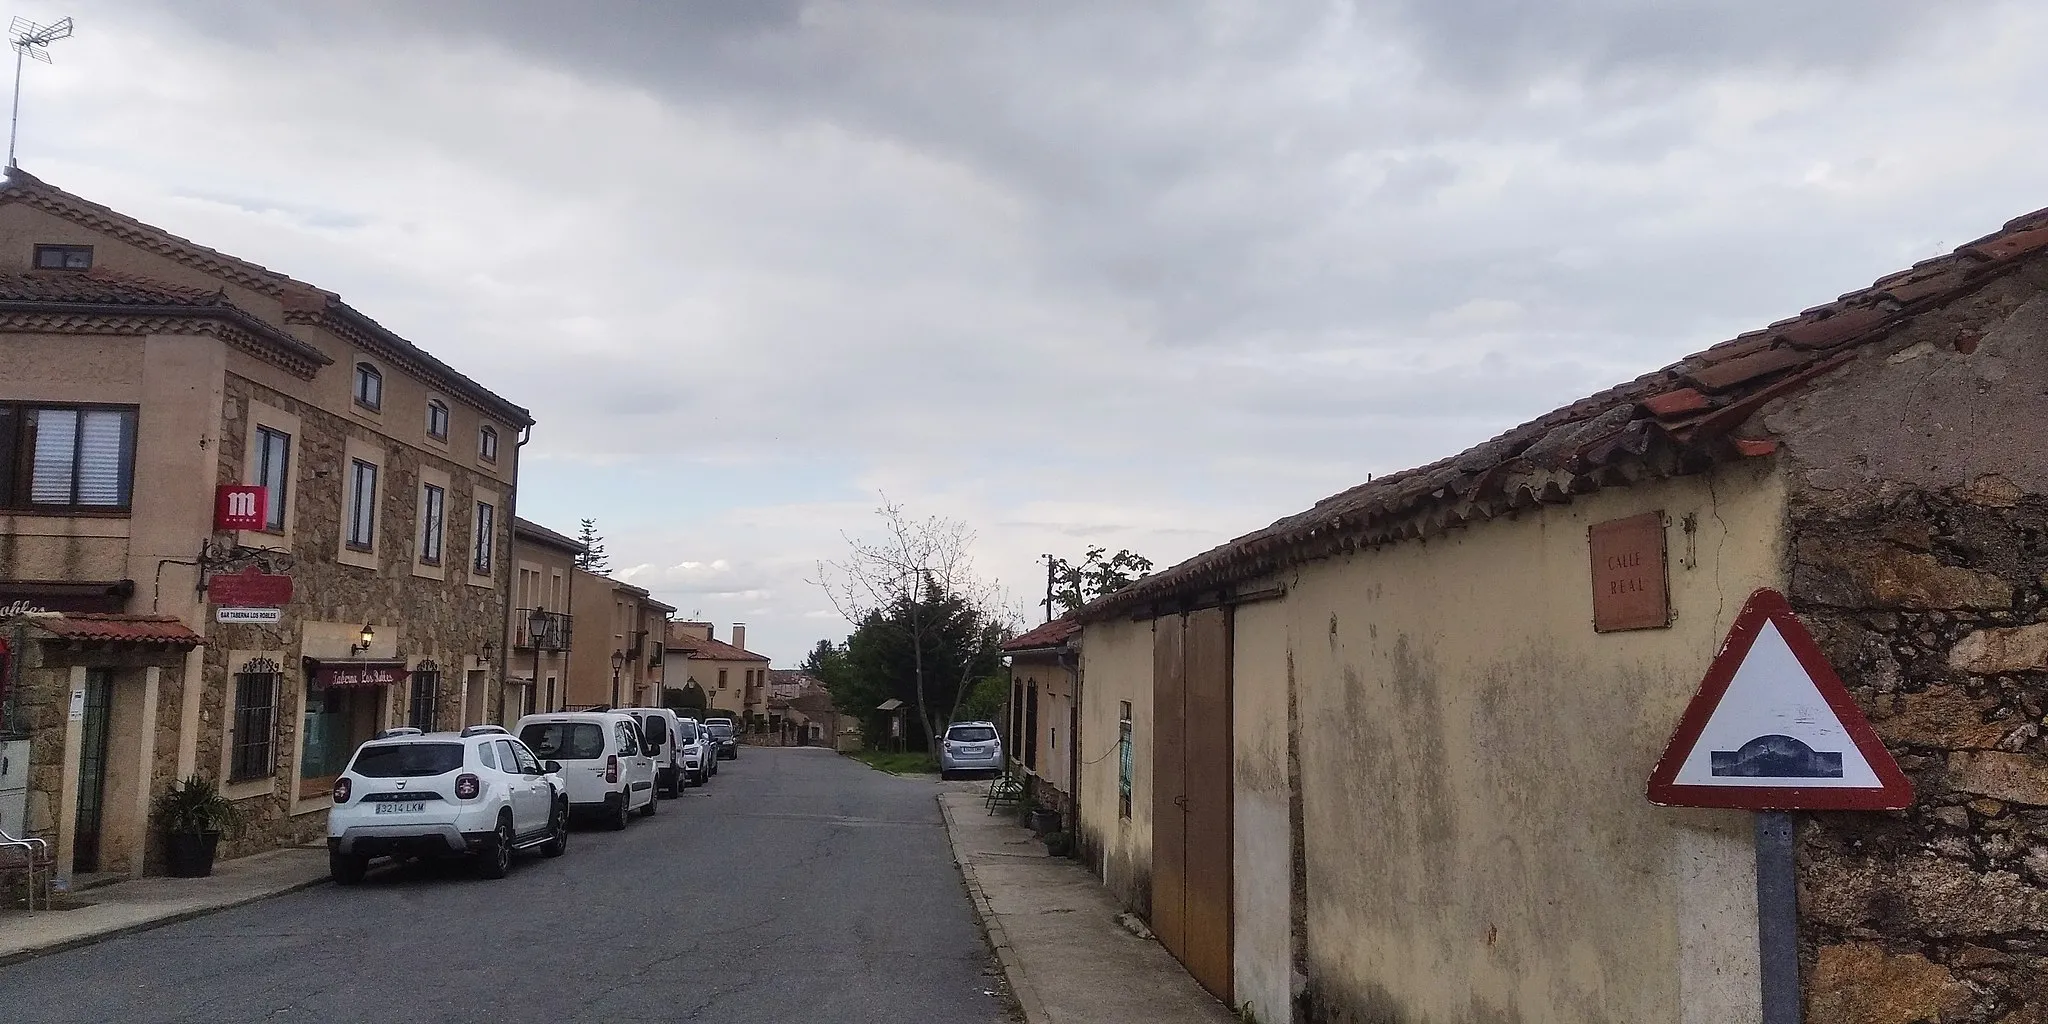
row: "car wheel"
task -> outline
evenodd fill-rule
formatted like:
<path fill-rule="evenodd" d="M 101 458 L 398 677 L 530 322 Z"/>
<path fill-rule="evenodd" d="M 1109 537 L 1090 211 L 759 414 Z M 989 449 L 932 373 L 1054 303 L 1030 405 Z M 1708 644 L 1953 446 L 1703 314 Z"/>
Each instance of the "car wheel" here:
<path fill-rule="evenodd" d="M 614 831 L 622 831 L 627 827 L 630 818 L 629 795 L 626 791 L 617 794 L 614 801 L 616 813 L 607 824 L 608 829 Z"/>
<path fill-rule="evenodd" d="M 648 803 L 642 810 L 643 816 L 651 817 L 656 814 L 661 797 L 658 788 L 651 787 Z"/>
<path fill-rule="evenodd" d="M 513 851 L 514 838 L 509 812 L 501 812 L 497 825 L 479 853 L 478 874 L 484 879 L 502 879 L 509 874 Z"/>
<path fill-rule="evenodd" d="M 365 856 L 341 853 L 337 851 L 330 851 L 330 876 L 335 883 L 341 885 L 358 885 L 365 879 L 369 858 Z"/>
<path fill-rule="evenodd" d="M 951 770 L 942 768 L 940 772 L 941 780 L 944 781 L 950 781 L 954 777 L 954 773 Z"/>
<path fill-rule="evenodd" d="M 569 808 L 566 802 L 558 802 L 553 818 L 553 830 L 549 840 L 543 847 L 543 854 L 550 858 L 562 856 L 566 851 L 569 840 Z"/>

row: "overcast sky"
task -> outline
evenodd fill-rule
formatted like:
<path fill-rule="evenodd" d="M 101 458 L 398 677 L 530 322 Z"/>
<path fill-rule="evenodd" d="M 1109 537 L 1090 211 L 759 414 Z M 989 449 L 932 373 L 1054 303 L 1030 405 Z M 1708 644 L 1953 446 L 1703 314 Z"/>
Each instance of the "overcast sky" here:
<path fill-rule="evenodd" d="M 1365 479 L 1449 454 L 1572 399 L 1813 305 L 2048 204 L 2048 3 L 1899 0 L 1391 0 L 1381 3 L 1165 0 L 738 0 L 650 3 L 23 3 L 15 13 L 79 21 L 50 66 L 29 66 L 19 162 L 58 186 L 331 290 L 537 415 L 518 511 L 564 533 L 595 516 L 620 575 L 720 624 L 750 622 L 750 645 L 786 665 L 847 628 L 809 578 L 871 519 L 878 495 L 975 526 L 980 564 L 1029 603 L 1043 583 L 1037 555 L 1129 546 L 1167 565 Z"/>

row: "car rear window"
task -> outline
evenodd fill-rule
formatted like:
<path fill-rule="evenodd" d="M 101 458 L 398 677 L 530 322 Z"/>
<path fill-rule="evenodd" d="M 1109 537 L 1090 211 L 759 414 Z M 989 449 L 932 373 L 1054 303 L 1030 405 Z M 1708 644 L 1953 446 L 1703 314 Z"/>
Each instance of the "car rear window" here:
<path fill-rule="evenodd" d="M 586 760 L 600 758 L 606 754 L 603 727 L 596 723 L 584 722 L 532 723 L 521 730 L 520 738 L 540 759 L 571 760 Z"/>
<path fill-rule="evenodd" d="M 654 715 L 649 715 L 640 719 L 642 735 L 650 741 L 664 744 L 668 743 L 667 732 L 667 722 L 662 716 Z"/>
<path fill-rule="evenodd" d="M 947 738 L 959 742 L 986 742 L 996 739 L 996 733 L 993 728 L 985 726 L 955 726 L 948 731 Z"/>
<path fill-rule="evenodd" d="M 410 743 L 364 747 L 357 754 L 351 769 L 357 775 L 374 778 L 391 778 L 433 776 L 458 770 L 465 760 L 461 743 Z"/>
<path fill-rule="evenodd" d="M 678 733 L 681 742 L 687 743 L 696 741 L 698 734 L 696 723 L 688 720 L 678 722 Z"/>
<path fill-rule="evenodd" d="M 706 726 L 709 733 L 714 737 L 722 739 L 731 737 L 734 731 L 730 725 L 721 723 L 712 723 Z"/>

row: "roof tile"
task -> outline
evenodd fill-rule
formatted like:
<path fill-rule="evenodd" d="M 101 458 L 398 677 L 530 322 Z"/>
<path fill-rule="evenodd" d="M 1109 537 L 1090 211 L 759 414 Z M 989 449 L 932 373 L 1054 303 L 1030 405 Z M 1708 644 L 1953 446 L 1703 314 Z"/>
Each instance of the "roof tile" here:
<path fill-rule="evenodd" d="M 204 640 L 174 617 L 102 613 L 69 613 L 60 615 L 30 617 L 27 621 L 39 630 L 62 639 L 85 642 L 120 642 L 192 647 L 201 644 Z"/>
<path fill-rule="evenodd" d="M 1649 465 L 1654 472 L 1683 471 L 1705 459 L 1755 457 L 1773 449 L 1769 438 L 1726 441 L 1727 435 L 1769 402 L 1807 386 L 1855 358 L 1852 347 L 1888 336 L 1894 326 L 1932 307 L 1931 299 L 1958 297 L 2017 265 L 2010 256 L 2048 248 L 2048 209 L 2008 222 L 2007 230 L 1878 281 L 1816 310 L 1832 313 L 1788 318 L 1516 426 L 1465 452 L 1422 467 L 1382 476 L 1324 499 L 1308 509 L 1224 543 L 1090 604 L 1074 617 L 1089 622 L 1166 597 L 1215 588 L 1352 548 L 1428 535 L 1464 521 L 1628 482 L 1641 476 L 1605 468 L 1674 444 L 1686 453 L 1677 470 Z M 1878 301 L 1887 298 L 1908 308 L 1895 309 Z"/>
<path fill-rule="evenodd" d="M 1733 359 L 1713 362 L 1687 372 L 1686 377 L 1709 391 L 1725 391 L 1745 382 L 1807 362 L 1813 357 L 1807 352 L 1792 348 L 1774 348 Z"/>

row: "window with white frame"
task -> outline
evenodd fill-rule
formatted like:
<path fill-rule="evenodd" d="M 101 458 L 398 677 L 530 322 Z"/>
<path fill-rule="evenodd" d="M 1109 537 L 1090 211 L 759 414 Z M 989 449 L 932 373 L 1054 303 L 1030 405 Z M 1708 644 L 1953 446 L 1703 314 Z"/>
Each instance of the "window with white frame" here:
<path fill-rule="evenodd" d="M 361 551 L 374 550 L 377 492 L 379 466 L 361 459 L 351 459 L 346 543 L 349 548 Z"/>
<path fill-rule="evenodd" d="M 373 411 L 381 409 L 382 391 L 382 375 L 378 368 L 367 362 L 358 362 L 354 369 L 353 397 L 356 404 L 362 407 Z"/>
<path fill-rule="evenodd" d="M 445 488 L 431 483 L 422 484 L 419 549 L 418 559 L 422 564 L 438 566 L 442 562 L 445 527 Z"/>
<path fill-rule="evenodd" d="M 256 483 L 265 488 L 267 495 L 265 531 L 283 533 L 286 520 L 286 505 L 289 485 L 291 436 L 287 433 L 267 426 L 258 425 L 256 432 Z"/>
<path fill-rule="evenodd" d="M 137 408 L 131 407 L 47 406 L 0 404 L 0 506 L 38 512 L 127 511 L 131 504 L 135 456 Z"/>
<path fill-rule="evenodd" d="M 495 539 L 495 509 L 491 503 L 477 501 L 475 510 L 474 551 L 472 572 L 476 575 L 487 576 L 492 574 Z"/>

